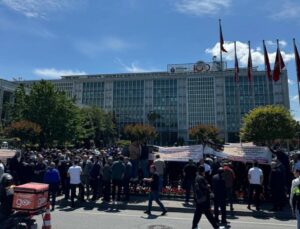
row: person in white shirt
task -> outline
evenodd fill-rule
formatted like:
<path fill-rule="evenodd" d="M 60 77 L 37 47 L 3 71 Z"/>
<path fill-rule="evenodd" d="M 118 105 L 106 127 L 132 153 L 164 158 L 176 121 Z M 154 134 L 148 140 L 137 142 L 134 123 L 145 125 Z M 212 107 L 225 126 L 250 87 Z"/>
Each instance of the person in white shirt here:
<path fill-rule="evenodd" d="M 263 172 L 262 171 L 258 166 L 258 162 L 256 160 L 253 164 L 253 167 L 248 171 L 249 189 L 248 205 L 248 209 L 251 210 L 252 199 L 253 197 L 253 193 L 255 190 L 255 197 L 254 195 L 256 210 L 259 211 L 260 209 L 260 195 L 262 191 L 263 176 Z"/>
<path fill-rule="evenodd" d="M 74 208 L 75 206 L 74 200 L 76 193 L 77 186 L 79 188 L 80 196 L 80 200 L 83 201 L 84 201 L 84 189 L 82 184 L 81 183 L 82 168 L 78 165 L 79 163 L 76 159 L 73 164 L 68 170 L 68 175 L 70 178 L 71 199 L 71 207 Z"/>

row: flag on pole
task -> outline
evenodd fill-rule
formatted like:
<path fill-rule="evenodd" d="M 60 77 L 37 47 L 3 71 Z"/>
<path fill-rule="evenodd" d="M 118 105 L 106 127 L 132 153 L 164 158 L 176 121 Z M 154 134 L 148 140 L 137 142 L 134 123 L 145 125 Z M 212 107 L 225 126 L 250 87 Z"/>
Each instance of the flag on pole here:
<path fill-rule="evenodd" d="M 300 80 L 300 59 L 298 50 L 296 46 L 295 39 L 293 40 L 294 44 L 294 47 L 295 59 L 297 74 L 297 81 L 299 84 Z"/>
<path fill-rule="evenodd" d="M 252 81 L 252 59 L 251 54 L 250 41 L 248 41 L 249 52 L 248 59 L 248 80 L 251 81 Z"/>
<path fill-rule="evenodd" d="M 236 42 L 234 42 L 235 57 L 235 82 L 239 82 L 239 66 L 237 57 L 236 48 Z"/>
<path fill-rule="evenodd" d="M 264 52 L 264 56 L 265 68 L 267 75 L 268 79 L 271 80 L 272 78 L 271 74 L 271 70 L 268 54 L 267 50 L 264 39 L 263 41 Z"/>
<path fill-rule="evenodd" d="M 221 23 L 221 19 L 219 19 L 219 23 L 220 37 L 220 51 L 223 52 L 227 52 L 227 51 L 224 47 L 224 40 L 223 36 Z"/>
<path fill-rule="evenodd" d="M 274 67 L 273 74 L 273 79 L 275 82 L 279 80 L 280 79 L 280 75 L 281 71 L 285 68 L 285 66 L 279 47 L 279 43 L 277 39 L 277 50 L 276 54 Z"/>

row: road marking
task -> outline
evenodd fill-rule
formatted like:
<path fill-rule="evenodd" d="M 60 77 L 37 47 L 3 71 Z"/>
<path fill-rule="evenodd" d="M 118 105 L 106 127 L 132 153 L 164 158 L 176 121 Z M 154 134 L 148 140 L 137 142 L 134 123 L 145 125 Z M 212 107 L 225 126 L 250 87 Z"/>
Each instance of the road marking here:
<path fill-rule="evenodd" d="M 135 217 L 141 218 L 142 215 L 126 214 L 123 213 L 123 214 L 113 212 L 111 215 L 108 214 L 112 212 L 90 212 L 74 211 L 73 213 L 79 214 L 94 215 L 116 216 L 125 217 L 130 217 L 137 218 Z M 235 221 L 230 221 L 232 225 L 233 224 L 253 224 L 257 225 L 274 226 L 289 227 L 293 227 L 294 229 L 295 225 L 293 224 L 289 224 L 275 223 L 271 223 L 253 222 L 245 221 L 233 220 Z M 161 219 L 178 220 L 182 220 L 191 222 L 192 220 L 192 218 L 173 217 L 165 216 L 163 217 L 158 218 Z M 207 219 L 205 217 L 203 220 L 207 221 Z"/>

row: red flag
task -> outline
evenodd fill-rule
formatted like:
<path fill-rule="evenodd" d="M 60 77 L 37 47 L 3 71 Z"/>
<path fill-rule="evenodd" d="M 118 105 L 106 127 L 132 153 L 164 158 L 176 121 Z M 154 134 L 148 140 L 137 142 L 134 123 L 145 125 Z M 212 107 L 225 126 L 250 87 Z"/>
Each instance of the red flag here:
<path fill-rule="evenodd" d="M 300 81 L 300 59 L 298 50 L 296 46 L 295 39 L 294 40 L 294 47 L 295 59 L 297 74 L 297 78 L 299 84 Z"/>
<path fill-rule="evenodd" d="M 271 69 L 269 59 L 268 54 L 265 43 L 263 40 L 264 51 L 264 55 L 265 67 L 268 79 L 270 80 L 272 79 L 271 74 Z"/>
<path fill-rule="evenodd" d="M 280 51 L 278 41 L 277 43 L 277 49 L 275 61 L 273 73 L 273 79 L 274 81 L 278 81 L 280 78 L 280 74 L 283 69 L 284 67 L 285 69 L 285 65 L 281 54 Z"/>
<path fill-rule="evenodd" d="M 221 52 L 227 52 L 227 51 L 224 47 L 224 40 L 222 30 L 221 24 L 221 20 L 219 18 L 219 22 L 220 36 L 220 46 Z"/>
<path fill-rule="evenodd" d="M 248 61 L 248 80 L 251 81 L 252 79 L 252 59 L 251 54 L 250 41 L 248 42 L 249 46 L 249 50 Z"/>
<path fill-rule="evenodd" d="M 235 53 L 235 82 L 239 82 L 239 66 L 237 57 L 236 48 L 236 42 L 234 43 Z"/>

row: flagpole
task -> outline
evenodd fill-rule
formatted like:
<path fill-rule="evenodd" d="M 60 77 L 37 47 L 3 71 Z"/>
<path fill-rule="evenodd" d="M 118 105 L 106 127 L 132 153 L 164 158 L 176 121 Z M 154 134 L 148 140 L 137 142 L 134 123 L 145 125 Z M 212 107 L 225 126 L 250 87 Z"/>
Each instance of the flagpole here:
<path fill-rule="evenodd" d="M 281 60 L 280 56 L 281 58 L 281 52 L 279 44 L 279 39 L 277 39 L 277 45 L 279 53 L 279 59 L 278 57 L 279 63 L 278 61 L 279 65 L 279 70 L 280 68 L 279 74 L 279 78 L 281 82 L 282 97 L 282 101 L 284 101 L 283 90 L 284 92 L 283 84 L 283 80 L 281 74 L 281 69 L 282 71 L 281 67 L 282 65 Z"/>
<path fill-rule="evenodd" d="M 265 62 L 265 68 L 266 78 L 267 92 L 268 96 L 267 97 L 267 104 L 271 104 L 270 88 L 270 84 L 269 86 L 270 81 L 267 68 L 266 63 L 266 59 Z M 263 40 L 264 54 L 264 55 L 268 55 L 267 51 L 266 53 L 265 44 L 265 40 Z"/>
<path fill-rule="evenodd" d="M 220 57 L 221 67 L 221 71 L 223 71 L 223 64 L 222 51 L 222 47 L 221 40 L 220 41 Z M 219 18 L 219 31 L 220 35 L 219 33 L 221 39 L 221 18 L 220 20 Z"/>
<path fill-rule="evenodd" d="M 298 65 L 297 62 L 296 57 L 297 59 L 296 54 L 296 45 L 295 38 L 293 38 L 294 49 L 295 55 L 295 59 L 297 74 L 297 80 L 298 92 L 299 106 L 300 104 L 300 89 L 299 82 L 300 84 L 299 76 L 300 72 L 299 72 L 300 70 Z"/>
<path fill-rule="evenodd" d="M 252 73 L 253 73 L 252 70 L 253 69 L 252 64 L 252 56 L 251 59 L 251 67 L 250 65 L 251 69 L 248 69 L 250 72 L 251 77 L 250 82 L 251 95 L 252 99 L 252 106 L 253 106 L 252 108 L 256 107 L 255 106 L 255 101 L 254 86 L 254 77 Z M 251 53 L 251 50 L 250 41 L 248 41 L 249 55 L 250 57 Z M 248 59 L 250 58 L 249 56 Z"/>
<path fill-rule="evenodd" d="M 239 72 L 238 67 L 235 63 L 235 68 L 236 80 L 235 78 L 236 86 L 236 90 L 237 94 L 236 98 L 237 108 L 238 109 L 237 113 L 238 123 L 241 128 L 241 117 L 240 100 L 240 91 L 239 76 Z M 236 40 L 234 43 L 235 59 L 235 61 L 239 62 L 238 61 L 236 51 Z M 240 141 L 241 139 L 239 135 Z"/>

